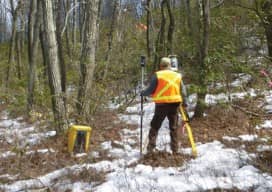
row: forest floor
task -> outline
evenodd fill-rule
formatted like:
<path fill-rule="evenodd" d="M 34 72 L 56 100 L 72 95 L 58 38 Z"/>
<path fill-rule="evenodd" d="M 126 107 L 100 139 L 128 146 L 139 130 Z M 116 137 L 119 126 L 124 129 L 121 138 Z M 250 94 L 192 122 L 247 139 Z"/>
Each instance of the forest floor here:
<path fill-rule="evenodd" d="M 25 155 L 25 150 L 7 143 L 3 143 L 1 147 L 1 152 L 6 151 L 11 151 L 16 152 L 17 156 L 12 156 L 8 158 L 1 159 L 0 164 L 0 175 L 5 174 L 18 175 L 17 180 L 36 178 L 36 177 L 70 165 L 86 163 L 91 163 L 98 162 L 102 160 L 109 160 L 106 150 L 101 149 L 101 143 L 108 141 L 113 141 L 113 145 L 118 145 L 115 141 L 121 140 L 120 133 L 123 128 L 136 130 L 139 125 L 130 125 L 123 122 L 119 119 L 116 111 L 99 112 L 95 115 L 90 146 L 90 152 L 95 151 L 99 152 L 98 158 L 90 155 L 79 157 L 67 153 L 67 134 L 57 136 L 44 140 L 39 145 L 31 146 L 31 150 L 46 149 L 51 149 L 55 151 L 46 155 L 37 152 L 30 155 Z M 272 151 L 260 152 L 256 151 L 256 146 L 260 144 L 259 141 L 245 143 L 245 141 L 223 139 L 224 136 L 233 137 L 237 137 L 248 134 L 253 135 L 255 134 L 261 137 L 270 138 L 270 143 L 272 136 L 272 129 L 255 129 L 256 125 L 261 122 L 264 118 L 268 119 L 272 119 L 272 115 L 268 115 L 259 109 L 259 98 L 239 101 L 230 105 L 223 104 L 207 108 L 206 112 L 207 116 L 200 118 L 193 118 L 190 123 L 193 131 L 195 142 L 205 143 L 217 140 L 223 143 L 226 147 L 239 148 L 243 145 L 245 151 L 255 153 L 257 156 L 252 163 L 255 166 L 264 171 L 272 174 Z M 192 156 L 181 154 L 174 156 L 166 152 L 161 151 L 143 156 L 138 162 L 146 165 L 167 167 L 180 166 L 189 159 L 193 158 Z M 87 171 L 77 175 L 72 175 L 68 176 L 77 180 L 86 178 L 102 182 L 105 175 L 94 172 Z M 181 147 L 190 147 L 190 143 L 186 134 L 179 134 Z M 0 178 L 0 183 L 8 183 L 11 181 L 5 181 Z M 5 107 L 1 106 L 3 111 Z M 139 137 L 134 139 L 138 141 Z"/>

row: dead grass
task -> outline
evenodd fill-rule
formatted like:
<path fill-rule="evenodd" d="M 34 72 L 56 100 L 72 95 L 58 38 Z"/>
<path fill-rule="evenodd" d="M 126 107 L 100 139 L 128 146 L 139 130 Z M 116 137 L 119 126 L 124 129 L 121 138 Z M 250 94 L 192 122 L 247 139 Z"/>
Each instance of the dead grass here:
<path fill-rule="evenodd" d="M 89 168 L 91 169 L 84 168 L 84 169 L 77 173 L 73 172 L 74 173 L 69 174 L 69 177 L 73 183 L 78 181 L 90 183 L 93 182 L 101 183 L 101 182 L 105 181 L 105 174 L 107 174 L 103 172 L 99 172 L 95 169 L 93 168 Z"/>
<path fill-rule="evenodd" d="M 259 99 L 252 100 L 251 99 L 240 101 L 234 104 L 240 106 L 246 110 L 241 110 L 231 106 L 216 106 L 208 108 L 207 111 L 208 116 L 204 118 L 193 119 L 191 124 L 196 142 L 206 143 L 215 140 L 222 142 L 226 147 L 233 148 L 241 148 L 242 145 L 246 151 L 250 153 L 255 153 L 257 157 L 252 160 L 252 164 L 259 168 L 265 172 L 272 173 L 272 166 L 268 164 L 272 161 L 272 151 L 260 152 L 257 151 L 257 147 L 260 145 L 269 145 L 269 143 L 263 141 L 259 138 L 272 138 L 272 129 L 256 129 L 256 125 L 261 123 L 264 119 L 272 119 L 272 115 L 270 116 L 266 114 L 258 107 L 260 103 Z M 243 141 L 239 139 L 239 135 L 256 135 L 258 136 L 257 140 L 253 141 Z M 183 146 L 190 147 L 189 141 L 186 138 L 186 136 L 183 136 L 184 140 L 181 141 Z M 223 139 L 223 136 L 235 137 L 239 140 L 232 140 L 230 141 Z"/>
<path fill-rule="evenodd" d="M 268 173 L 272 174 L 271 161 L 272 163 L 272 151 L 263 151 L 265 152 L 261 152 L 257 153 L 257 157 L 256 158 L 254 162 L 253 160 L 253 165 L 255 166 L 264 172 L 268 172 Z"/>

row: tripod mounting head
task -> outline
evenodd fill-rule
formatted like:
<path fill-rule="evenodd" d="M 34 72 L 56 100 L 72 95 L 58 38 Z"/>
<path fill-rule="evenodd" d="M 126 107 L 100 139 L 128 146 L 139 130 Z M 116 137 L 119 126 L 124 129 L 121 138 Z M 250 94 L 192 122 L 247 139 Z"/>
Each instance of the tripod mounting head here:
<path fill-rule="evenodd" d="M 174 71 L 178 71 L 178 64 L 179 66 L 178 60 L 176 55 L 169 55 L 168 57 L 170 58 L 171 62 L 171 69 Z"/>
<path fill-rule="evenodd" d="M 142 55 L 140 58 L 140 63 L 141 67 L 145 67 L 145 62 L 146 64 L 145 60 L 145 56 Z"/>

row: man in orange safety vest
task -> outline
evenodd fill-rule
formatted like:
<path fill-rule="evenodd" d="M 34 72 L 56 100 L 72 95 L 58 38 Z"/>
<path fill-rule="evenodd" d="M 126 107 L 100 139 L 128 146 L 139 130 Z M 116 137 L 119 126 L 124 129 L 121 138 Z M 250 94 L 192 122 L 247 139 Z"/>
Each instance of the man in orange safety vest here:
<path fill-rule="evenodd" d="M 167 117 L 169 121 L 169 125 L 171 141 L 171 149 L 173 154 L 177 154 L 178 150 L 178 137 L 177 133 L 178 121 L 178 113 L 179 105 L 181 104 L 186 107 L 187 105 L 187 96 L 186 89 L 183 83 L 181 74 L 170 69 L 171 67 L 171 60 L 167 57 L 163 57 L 160 62 L 160 70 L 155 73 L 151 78 L 150 85 L 143 91 L 141 93 L 142 96 L 151 96 L 153 101 L 155 104 L 155 110 L 154 115 L 151 121 L 151 128 L 148 135 L 149 141 L 147 148 L 148 153 L 154 152 L 153 151 L 156 146 L 156 141 L 158 132 L 165 117 Z"/>

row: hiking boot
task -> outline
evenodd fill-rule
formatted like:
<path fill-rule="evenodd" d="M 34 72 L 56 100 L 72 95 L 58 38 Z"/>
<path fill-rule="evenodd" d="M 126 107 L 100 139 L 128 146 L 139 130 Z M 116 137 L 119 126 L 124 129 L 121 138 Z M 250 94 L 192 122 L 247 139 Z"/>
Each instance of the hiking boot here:
<path fill-rule="evenodd" d="M 178 154 L 178 150 L 176 149 L 172 149 L 172 155 L 177 155 Z"/>

